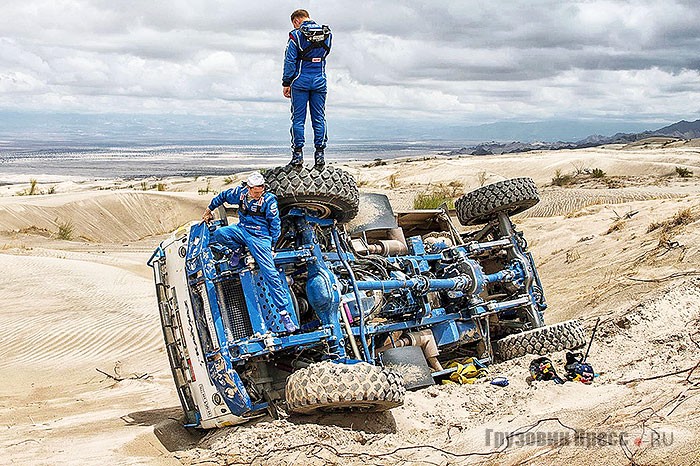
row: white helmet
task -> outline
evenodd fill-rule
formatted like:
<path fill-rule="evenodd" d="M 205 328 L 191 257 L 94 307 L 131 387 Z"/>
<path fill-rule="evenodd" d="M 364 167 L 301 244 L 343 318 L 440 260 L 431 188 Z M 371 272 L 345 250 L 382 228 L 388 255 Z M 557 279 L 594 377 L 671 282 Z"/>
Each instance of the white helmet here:
<path fill-rule="evenodd" d="M 266 183 L 263 176 L 260 172 L 256 171 L 250 174 L 246 179 L 246 183 L 248 187 L 253 187 L 262 186 Z"/>

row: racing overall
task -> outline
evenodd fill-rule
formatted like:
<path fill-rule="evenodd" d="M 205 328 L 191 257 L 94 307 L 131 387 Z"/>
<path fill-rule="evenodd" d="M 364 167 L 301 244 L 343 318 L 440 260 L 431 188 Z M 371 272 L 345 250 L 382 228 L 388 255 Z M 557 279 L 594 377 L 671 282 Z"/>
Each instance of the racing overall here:
<path fill-rule="evenodd" d="M 328 26 L 321 26 L 310 19 L 302 23 L 299 28 L 292 30 L 289 34 L 289 40 L 286 48 L 282 83 L 284 87 L 291 86 L 291 110 L 292 114 L 291 139 L 293 151 L 300 152 L 305 143 L 304 132 L 307 104 L 309 108 L 314 135 L 314 144 L 317 151 L 323 151 L 326 145 L 327 137 L 325 115 L 325 105 L 327 86 L 325 71 L 325 59 L 331 49 L 332 35 Z"/>
<path fill-rule="evenodd" d="M 282 321 L 288 331 L 297 330 L 289 318 L 288 309 L 289 301 L 278 272 L 275 267 L 273 257 L 272 246 L 278 241 L 281 231 L 281 224 L 276 197 L 273 193 L 266 192 L 257 200 L 248 197 L 248 187 L 240 186 L 222 192 L 213 198 L 208 207 L 211 212 L 225 202 L 234 205 L 238 205 L 239 223 L 218 228 L 211 234 L 211 241 L 236 249 L 243 245 L 247 246 L 254 259 L 258 265 L 262 276 L 274 304 L 282 317 Z"/>

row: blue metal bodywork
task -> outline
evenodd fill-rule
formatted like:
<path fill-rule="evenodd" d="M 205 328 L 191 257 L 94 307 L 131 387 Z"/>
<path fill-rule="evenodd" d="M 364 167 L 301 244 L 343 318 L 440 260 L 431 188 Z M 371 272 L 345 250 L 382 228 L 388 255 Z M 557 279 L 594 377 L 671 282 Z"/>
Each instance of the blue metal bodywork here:
<path fill-rule="evenodd" d="M 360 359 L 374 364 L 380 362 L 375 348 L 391 333 L 430 328 L 439 347 L 478 341 L 482 336 L 477 320 L 496 314 L 511 314 L 522 308 L 527 308 L 540 315 L 546 306 L 532 258 L 515 232 L 510 238 L 451 246 L 439 241 L 427 247 L 419 235 L 406 239 L 409 254 L 385 259 L 391 268 L 385 277 L 356 277 L 354 270 L 357 259 L 343 241 L 333 220 L 318 218 L 303 209 L 293 209 L 285 216 L 293 230 L 294 246 L 276 251 L 274 260 L 285 290 L 294 297 L 289 285 L 300 279 L 304 281 L 305 299 L 315 317 L 302 322 L 291 300 L 288 312 L 300 330 L 293 334 L 286 333 L 252 257 L 240 251 L 217 258 L 210 247 L 210 231 L 217 227 L 216 221 L 211 227 L 203 223 L 190 226 L 185 259 L 186 276 L 199 337 L 204 353 L 209 376 L 232 414 L 249 417 L 268 408 L 268 402 L 252 396 L 244 382 L 243 373 L 252 361 L 269 361 L 281 354 L 292 360 L 307 350 L 322 348 L 326 359 L 349 362 Z M 475 256 L 503 247 L 512 249 L 514 258 L 503 269 L 485 273 Z M 511 298 L 503 301 L 485 301 L 481 296 L 489 286 L 503 286 L 513 291 Z M 359 354 L 346 355 L 348 337 L 360 342 Z M 372 291 L 392 297 L 379 305 L 372 297 Z M 434 306 L 427 297 L 431 294 L 439 297 L 440 306 Z M 160 247 L 149 261 L 149 265 L 164 254 Z M 326 247 L 322 249 L 318 231 L 325 231 Z M 378 312 L 382 319 L 367 321 L 372 312 Z"/>

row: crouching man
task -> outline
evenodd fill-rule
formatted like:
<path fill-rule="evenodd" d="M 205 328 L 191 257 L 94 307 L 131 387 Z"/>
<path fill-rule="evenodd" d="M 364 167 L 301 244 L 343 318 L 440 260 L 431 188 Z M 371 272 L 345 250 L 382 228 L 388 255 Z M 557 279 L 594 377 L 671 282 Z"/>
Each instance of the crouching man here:
<path fill-rule="evenodd" d="M 212 199 L 202 218 L 208 224 L 213 218 L 213 210 L 226 203 L 238 206 L 239 224 L 221 227 L 212 233 L 209 241 L 235 249 L 246 245 L 259 267 L 261 274 L 286 331 L 293 332 L 298 330 L 287 311 L 288 298 L 274 264 L 272 248 L 279 238 L 281 231 L 281 224 L 276 196 L 271 193 L 265 191 L 263 176 L 258 172 L 253 172 L 247 179 L 245 184 L 222 192 Z"/>

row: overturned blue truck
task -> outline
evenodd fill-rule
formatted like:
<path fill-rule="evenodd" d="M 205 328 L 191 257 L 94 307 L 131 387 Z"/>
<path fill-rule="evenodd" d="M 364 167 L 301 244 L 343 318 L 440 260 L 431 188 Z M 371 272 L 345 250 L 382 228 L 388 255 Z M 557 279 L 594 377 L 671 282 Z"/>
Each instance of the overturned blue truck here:
<path fill-rule="evenodd" d="M 254 260 L 247 251 L 223 251 L 210 247 L 211 232 L 229 222 L 224 209 L 210 226 L 196 221 L 177 230 L 157 248 L 149 262 L 153 269 L 165 345 L 187 426 L 210 428 L 238 424 L 267 413 L 276 417 L 280 410 L 298 413 L 387 410 L 402 405 L 406 389 L 425 386 L 454 369 L 442 367 L 447 360 L 471 356 L 483 363 L 583 346 L 586 336 L 577 320 L 545 326 L 546 297 L 526 241 L 509 217 L 535 205 L 540 200 L 534 182 L 528 178 L 508 179 L 465 194 L 455 201 L 456 218 L 466 228 L 458 229 L 445 206 L 438 209 L 394 212 L 385 195 L 360 194 L 351 174 L 331 166 L 320 169 L 278 167 L 265 172 L 266 188 L 277 195 L 282 218 L 282 234 L 275 248 L 274 262 L 289 296 L 289 313 L 299 330 L 286 333 Z"/>

